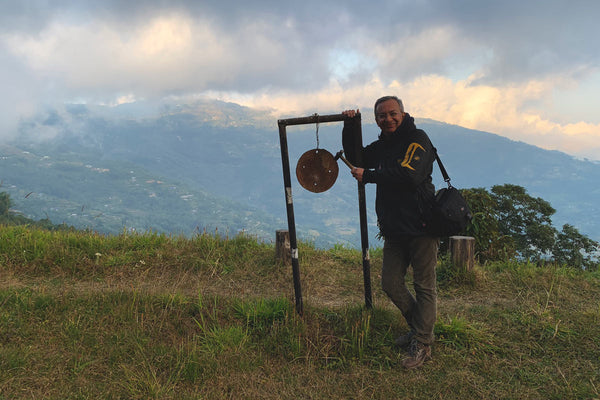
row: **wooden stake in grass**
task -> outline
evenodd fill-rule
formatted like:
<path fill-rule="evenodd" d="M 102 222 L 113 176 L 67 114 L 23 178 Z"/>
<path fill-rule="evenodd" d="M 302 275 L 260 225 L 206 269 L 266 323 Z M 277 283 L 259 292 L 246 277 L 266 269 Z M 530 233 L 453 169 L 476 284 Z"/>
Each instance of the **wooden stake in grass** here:
<path fill-rule="evenodd" d="M 288 230 L 276 230 L 276 239 L 275 256 L 276 260 L 280 260 L 286 265 L 291 265 L 291 250 L 289 232 Z"/>
<path fill-rule="evenodd" d="M 466 236 L 451 236 L 449 244 L 451 255 L 451 261 L 453 266 L 457 272 L 468 272 L 473 270 L 474 264 L 474 260 L 475 238 Z"/>

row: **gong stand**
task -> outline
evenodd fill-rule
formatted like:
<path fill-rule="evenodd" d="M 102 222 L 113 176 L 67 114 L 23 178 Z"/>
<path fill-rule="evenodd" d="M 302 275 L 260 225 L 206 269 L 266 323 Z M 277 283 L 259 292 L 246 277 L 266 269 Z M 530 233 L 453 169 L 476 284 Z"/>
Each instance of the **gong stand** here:
<path fill-rule="evenodd" d="M 290 242 L 292 267 L 296 307 L 298 314 L 303 315 L 303 309 L 297 241 L 293 204 L 289 158 L 286 127 L 296 125 L 314 124 L 343 121 L 353 119 L 357 121 L 357 130 L 355 134 L 355 147 L 357 156 L 355 162 L 357 167 L 362 167 L 362 139 L 361 116 L 359 112 L 352 119 L 342 114 L 326 115 L 314 115 L 307 117 L 284 119 L 278 120 L 281 153 L 288 224 Z M 370 273 L 370 264 L 366 207 L 365 192 L 365 184 L 358 181 L 358 195 L 361 238 L 365 304 L 367 308 L 372 308 L 372 303 Z"/>

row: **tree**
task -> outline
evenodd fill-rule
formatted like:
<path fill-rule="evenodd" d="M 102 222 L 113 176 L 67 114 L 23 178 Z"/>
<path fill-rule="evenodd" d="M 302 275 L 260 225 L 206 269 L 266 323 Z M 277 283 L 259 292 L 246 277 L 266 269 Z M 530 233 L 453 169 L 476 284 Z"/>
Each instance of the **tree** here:
<path fill-rule="evenodd" d="M 9 194 L 5 192 L 0 192 L 0 224 L 7 225 L 25 225 L 34 226 L 49 230 L 56 230 L 73 229 L 65 225 L 55 225 L 47 218 L 39 221 L 35 221 L 22 215 L 16 214 L 10 210 L 11 206 L 13 204 Z"/>
<path fill-rule="evenodd" d="M 0 193 L 0 216 L 4 217 L 8 217 L 10 208 L 12 205 L 12 201 L 9 194 L 5 192 L 1 192 L 3 193 Z"/>
<path fill-rule="evenodd" d="M 576 228 L 569 224 L 565 224 L 562 228 L 562 232 L 558 233 L 556 242 L 553 251 L 554 258 L 557 263 L 585 270 L 598 270 L 598 253 L 600 250 L 600 244 L 597 242 L 579 233 Z"/>
<path fill-rule="evenodd" d="M 500 233 L 496 206 L 496 202 L 490 193 L 485 188 L 473 188 L 469 189 L 462 189 L 461 192 L 470 206 L 473 217 L 471 222 L 467 227 L 464 233 L 475 238 L 475 252 L 480 261 L 511 259 L 516 255 L 515 242 L 511 236 L 504 235 Z"/>
<path fill-rule="evenodd" d="M 548 202 L 540 198 L 535 198 L 527 194 L 525 188 L 517 185 L 505 184 L 492 186 L 492 195 L 494 199 L 500 234 L 510 236 L 514 239 L 517 253 L 526 259 L 540 259 L 544 256 L 550 254 L 554 247 L 557 231 L 552 225 L 551 217 L 556 211 Z"/>
<path fill-rule="evenodd" d="M 538 260 L 551 257 L 555 262 L 584 270 L 595 270 L 599 268 L 600 247 L 599 243 L 581 234 L 576 228 L 569 224 L 563 225 L 561 233 L 551 225 L 551 216 L 556 212 L 546 200 L 530 196 L 523 187 L 510 184 L 492 186 L 491 192 L 483 188 L 462 189 L 461 192 L 470 206 L 473 218 L 465 233 L 476 238 L 475 250 L 480 261 L 512 259 L 517 255 L 529 260 Z"/>

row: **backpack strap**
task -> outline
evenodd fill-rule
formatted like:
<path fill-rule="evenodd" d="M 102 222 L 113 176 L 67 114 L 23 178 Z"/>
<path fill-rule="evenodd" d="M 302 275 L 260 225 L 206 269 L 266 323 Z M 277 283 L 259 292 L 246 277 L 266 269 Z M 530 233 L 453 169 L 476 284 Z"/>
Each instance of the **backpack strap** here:
<path fill-rule="evenodd" d="M 437 150 L 434 146 L 433 149 L 435 154 L 435 158 L 437 162 L 445 182 L 447 183 L 449 188 L 453 186 L 451 185 L 450 181 L 451 179 L 448 174 L 438 154 Z"/>

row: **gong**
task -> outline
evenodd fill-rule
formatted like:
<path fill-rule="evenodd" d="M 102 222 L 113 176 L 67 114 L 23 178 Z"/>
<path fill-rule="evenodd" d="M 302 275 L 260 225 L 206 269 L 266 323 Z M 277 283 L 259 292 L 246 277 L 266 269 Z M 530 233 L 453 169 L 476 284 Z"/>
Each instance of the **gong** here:
<path fill-rule="evenodd" d="M 296 169 L 297 179 L 302 187 L 311 192 L 318 193 L 326 191 L 333 186 L 337 178 L 339 170 L 337 163 L 333 155 L 326 150 L 316 148 L 306 152 L 299 158 Z"/>

